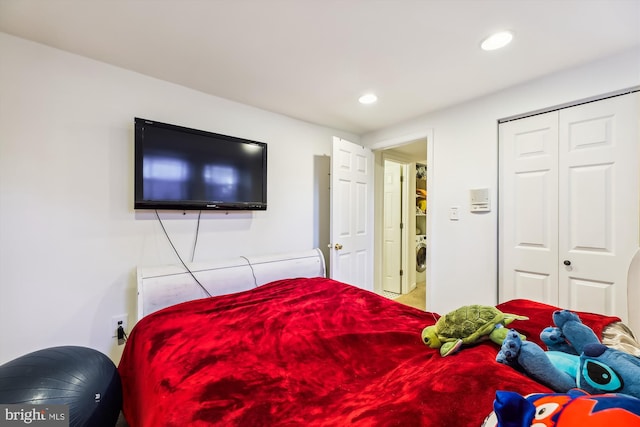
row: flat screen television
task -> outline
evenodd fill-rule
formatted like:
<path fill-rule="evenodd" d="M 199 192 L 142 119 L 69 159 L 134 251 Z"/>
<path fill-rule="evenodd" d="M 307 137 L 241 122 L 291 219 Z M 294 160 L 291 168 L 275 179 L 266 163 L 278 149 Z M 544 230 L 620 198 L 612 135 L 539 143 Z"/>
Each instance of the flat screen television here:
<path fill-rule="evenodd" d="M 267 143 L 255 141 L 138 118 L 135 118 L 135 209 L 215 210 L 267 210 Z"/>

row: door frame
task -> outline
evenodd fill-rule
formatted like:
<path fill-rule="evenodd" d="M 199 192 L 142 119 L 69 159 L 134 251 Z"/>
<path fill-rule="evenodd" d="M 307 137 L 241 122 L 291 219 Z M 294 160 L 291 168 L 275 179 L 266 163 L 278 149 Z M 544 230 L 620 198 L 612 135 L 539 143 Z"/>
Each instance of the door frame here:
<path fill-rule="evenodd" d="M 368 146 L 375 152 L 395 148 L 420 139 L 427 139 L 427 157 L 426 161 L 427 169 L 427 207 L 426 226 L 427 230 L 426 243 L 427 250 L 426 263 L 426 310 L 430 311 L 432 299 L 431 297 L 433 285 L 432 279 L 433 275 L 433 268 L 430 254 L 435 241 L 432 225 L 432 215 L 437 205 L 437 194 L 434 190 L 434 170 L 435 164 L 434 151 L 434 128 L 425 128 L 412 133 L 377 141 Z M 383 224 L 381 220 L 379 198 L 375 196 L 374 201 L 375 210 L 374 219 L 374 291 L 380 293 L 382 289 L 382 230 Z M 382 190 L 383 180 L 382 182 L 383 173 L 380 169 L 380 165 L 376 164 L 376 169 L 374 175 L 374 193 L 379 195 Z"/>

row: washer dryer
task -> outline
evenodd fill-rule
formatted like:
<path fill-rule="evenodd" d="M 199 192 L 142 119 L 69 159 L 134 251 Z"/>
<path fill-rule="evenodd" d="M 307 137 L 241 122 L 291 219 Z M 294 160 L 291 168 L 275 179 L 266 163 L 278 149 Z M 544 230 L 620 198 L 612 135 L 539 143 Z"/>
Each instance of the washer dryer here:
<path fill-rule="evenodd" d="M 426 236 L 422 235 L 418 235 L 416 238 L 416 272 L 424 272 L 426 269 L 426 254 L 427 250 L 426 243 Z"/>

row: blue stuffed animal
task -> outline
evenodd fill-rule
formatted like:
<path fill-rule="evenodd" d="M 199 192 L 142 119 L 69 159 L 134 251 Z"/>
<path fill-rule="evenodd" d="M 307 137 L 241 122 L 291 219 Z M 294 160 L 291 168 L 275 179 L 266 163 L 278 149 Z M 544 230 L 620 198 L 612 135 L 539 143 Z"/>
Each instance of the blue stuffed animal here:
<path fill-rule="evenodd" d="M 543 330 L 543 342 L 555 344 L 549 347 L 563 349 L 564 351 L 553 350 L 545 351 L 535 343 L 521 340 L 519 334 L 514 330 L 509 331 L 496 358 L 498 362 L 509 365 L 523 372 L 557 392 L 564 393 L 574 388 L 579 388 L 591 394 L 621 393 L 640 398 L 640 359 L 627 353 L 604 346 L 590 328 L 583 324 L 577 314 L 567 310 L 555 311 L 552 318 L 557 327 Z M 555 337 L 552 341 L 550 335 Z"/>
<path fill-rule="evenodd" d="M 554 351 L 562 352 L 576 355 L 577 353 L 574 347 L 568 342 L 566 338 L 563 334 L 561 329 L 557 327 L 546 327 L 540 334 L 540 338 L 542 342 L 547 346 L 547 350 Z"/>

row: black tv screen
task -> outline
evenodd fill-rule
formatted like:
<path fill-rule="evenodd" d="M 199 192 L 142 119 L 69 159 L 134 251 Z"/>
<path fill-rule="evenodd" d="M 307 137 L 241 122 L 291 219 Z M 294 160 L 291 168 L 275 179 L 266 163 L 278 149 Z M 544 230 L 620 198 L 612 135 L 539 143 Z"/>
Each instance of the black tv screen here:
<path fill-rule="evenodd" d="M 267 143 L 260 142 L 138 118 L 135 118 L 135 205 L 136 209 L 219 210 L 267 210 Z"/>

